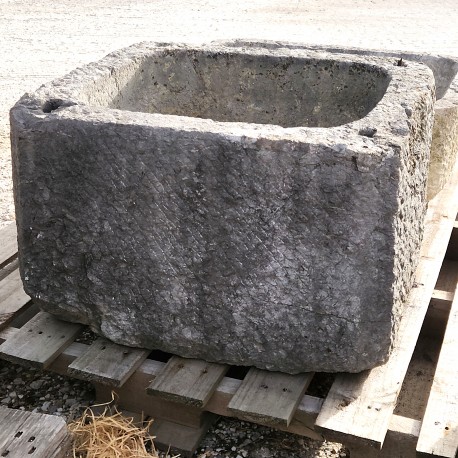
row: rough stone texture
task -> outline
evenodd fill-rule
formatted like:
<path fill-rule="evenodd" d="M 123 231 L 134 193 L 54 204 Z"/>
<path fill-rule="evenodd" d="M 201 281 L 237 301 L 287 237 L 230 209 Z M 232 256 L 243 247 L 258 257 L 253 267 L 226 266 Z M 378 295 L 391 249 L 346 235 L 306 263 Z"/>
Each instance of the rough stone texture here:
<path fill-rule="evenodd" d="M 455 78 L 450 87 L 443 98 L 436 101 L 435 108 L 435 117 L 433 129 L 433 135 L 431 147 L 431 160 L 428 173 L 428 198 L 430 199 L 436 195 L 444 186 L 449 178 L 458 155 L 458 77 Z"/>
<path fill-rule="evenodd" d="M 285 371 L 360 371 L 385 361 L 417 261 L 425 209 L 425 193 L 434 104 L 434 77 L 424 65 L 394 66 L 392 60 L 295 49 L 238 48 L 143 44 L 119 51 L 23 97 L 11 111 L 14 186 L 22 273 L 25 289 L 43 308 L 64 318 L 85 323 L 118 343 L 166 350 L 184 356 Z M 303 127 L 281 128 L 295 124 L 299 116 Z M 339 98 L 338 86 L 347 96 Z"/>
<path fill-rule="evenodd" d="M 436 94 L 435 113 L 430 162 L 428 173 L 427 199 L 430 200 L 442 189 L 449 179 L 458 154 L 458 59 L 454 57 L 422 53 L 417 53 L 402 51 L 384 51 L 372 49 L 353 48 L 333 46 L 316 46 L 285 42 L 279 42 L 266 40 L 250 41 L 237 39 L 239 40 L 222 40 L 214 42 L 226 46 L 232 46 L 246 48 L 250 48 L 254 46 L 261 46 L 268 49 L 277 49 L 285 47 L 289 49 L 307 49 L 311 50 L 352 54 L 367 56 L 391 57 L 398 60 L 401 65 L 409 65 L 409 61 L 421 62 L 427 65 L 433 72 L 436 84 Z"/>

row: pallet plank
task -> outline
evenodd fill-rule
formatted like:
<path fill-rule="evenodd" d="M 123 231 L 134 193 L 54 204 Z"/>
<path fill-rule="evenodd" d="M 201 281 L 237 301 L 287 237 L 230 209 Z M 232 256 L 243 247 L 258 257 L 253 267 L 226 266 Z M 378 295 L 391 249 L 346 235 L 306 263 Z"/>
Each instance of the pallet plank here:
<path fill-rule="evenodd" d="M 251 368 L 243 380 L 241 385 L 229 403 L 228 408 L 233 414 L 239 418 L 251 421 L 267 423 L 272 425 L 279 424 L 285 426 L 289 426 L 298 405 L 302 399 L 307 388 L 313 377 L 313 373 L 308 373 L 296 375 L 282 374 L 284 373 L 263 371 L 256 368 Z"/>
<path fill-rule="evenodd" d="M 174 355 L 167 363 L 165 367 L 147 389 L 148 394 L 160 397 L 164 399 L 180 403 L 197 407 L 203 407 L 208 401 L 227 371 L 229 367 L 221 364 L 209 363 L 201 360 L 180 358 Z"/>
<path fill-rule="evenodd" d="M 24 292 L 18 268 L 16 269 L 0 282 L 0 329 L 3 329 L 15 316 L 24 311 L 23 307 L 30 301 L 30 297 Z"/>
<path fill-rule="evenodd" d="M 426 219 L 425 238 L 422 246 L 420 262 L 415 275 L 415 285 L 405 304 L 403 316 L 399 326 L 393 350 L 387 363 L 370 371 L 365 371 L 359 374 L 343 374 L 338 376 L 333 384 L 315 424 L 328 438 L 362 445 L 367 444 L 378 448 L 382 447 L 402 384 L 422 326 L 446 250 L 458 208 L 458 163 L 457 163 L 451 180 L 429 205 Z"/>
<path fill-rule="evenodd" d="M 17 243 L 17 234 L 16 223 L 12 222 L 0 231 L 0 267 L 8 262 L 17 255 L 18 248 Z"/>
<path fill-rule="evenodd" d="M 52 362 L 67 346 L 71 344 L 76 336 L 83 327 L 79 324 L 64 322 L 45 312 L 40 312 L 0 346 L 0 357 L 15 363 L 30 365 L 41 368 L 47 368 Z"/>
<path fill-rule="evenodd" d="M 135 371 L 149 355 L 150 350 L 132 348 L 116 344 L 104 338 L 99 338 L 89 346 L 86 352 L 71 363 L 68 369 L 70 375 L 90 381 L 101 383 L 118 387 L 122 386 L 125 382 Z"/>
<path fill-rule="evenodd" d="M 426 409 L 424 416 L 417 446 L 417 451 L 424 456 L 436 456 L 454 458 L 458 451 L 458 331 L 458 294 L 456 293 L 452 304 L 446 329 Z"/>
<path fill-rule="evenodd" d="M 62 445 L 67 442 L 69 435 L 65 421 L 60 417 L 17 410 L 0 407 L 0 456 L 6 456 L 9 458 L 23 458 L 28 456 L 32 456 L 38 458 L 58 458 L 67 456 L 68 449 Z"/>

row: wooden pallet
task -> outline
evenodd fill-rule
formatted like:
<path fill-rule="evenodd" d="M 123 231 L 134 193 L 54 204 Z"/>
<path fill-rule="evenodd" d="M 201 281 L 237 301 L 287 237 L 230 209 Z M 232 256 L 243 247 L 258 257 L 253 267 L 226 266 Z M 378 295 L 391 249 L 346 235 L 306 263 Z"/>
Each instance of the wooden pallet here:
<path fill-rule="evenodd" d="M 152 357 L 149 351 L 124 347 L 100 338 L 90 345 L 73 341 L 83 326 L 63 322 L 46 313 L 37 311 L 23 291 L 15 265 L 14 227 L 10 227 L 0 236 L 1 264 L 0 285 L 0 357 L 10 361 L 39 367 L 93 382 L 99 402 L 111 399 L 111 391 L 115 390 L 120 408 L 155 418 L 153 429 L 158 445 L 173 446 L 186 456 L 192 454 L 211 423 L 219 415 L 244 419 L 316 439 L 339 440 L 351 449 L 351 458 L 390 457 L 438 456 L 454 458 L 458 448 L 458 297 L 456 293 L 458 277 L 458 224 L 456 220 L 458 209 L 458 163 L 450 183 L 430 204 L 427 216 L 426 231 L 414 287 L 408 299 L 391 357 L 383 366 L 357 374 L 338 374 L 324 399 L 309 394 L 307 390 L 317 375 L 310 373 L 293 376 L 250 368 L 243 376 L 237 378 L 228 366 L 172 356 L 168 361 Z M 403 413 L 403 406 L 410 403 L 415 412 Z M 437 350 L 432 357 L 424 358 L 432 348 Z M 419 374 L 430 374 L 431 382 L 428 377 L 415 377 Z"/>

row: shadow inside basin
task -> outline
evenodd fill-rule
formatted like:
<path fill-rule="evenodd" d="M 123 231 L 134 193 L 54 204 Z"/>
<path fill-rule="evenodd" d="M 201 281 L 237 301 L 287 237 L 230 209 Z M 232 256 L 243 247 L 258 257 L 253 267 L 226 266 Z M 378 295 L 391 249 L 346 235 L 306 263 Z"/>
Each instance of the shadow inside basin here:
<path fill-rule="evenodd" d="M 363 118 L 375 107 L 385 93 L 391 79 L 385 70 L 374 65 L 338 60 L 223 52 L 209 52 L 173 49 L 164 50 L 157 54 L 143 59 L 129 78 L 123 77 L 121 68 L 111 75 L 118 89 L 115 93 L 111 90 L 104 101 L 100 94 L 103 88 L 99 88 L 98 104 L 123 110 L 210 119 L 225 122 L 239 122 L 278 125 L 284 127 L 334 127 Z"/>

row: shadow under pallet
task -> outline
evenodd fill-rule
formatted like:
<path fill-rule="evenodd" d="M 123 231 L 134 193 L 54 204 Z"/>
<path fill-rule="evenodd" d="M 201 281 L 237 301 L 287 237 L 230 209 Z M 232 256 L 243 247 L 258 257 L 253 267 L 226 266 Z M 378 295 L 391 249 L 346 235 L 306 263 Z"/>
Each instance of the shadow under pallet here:
<path fill-rule="evenodd" d="M 235 417 L 319 440 L 327 439 L 342 442 L 350 449 L 351 458 L 436 456 L 454 458 L 458 448 L 458 298 L 456 292 L 458 277 L 458 224 L 456 220 L 458 208 L 458 166 L 449 183 L 429 204 L 424 241 L 414 287 L 407 301 L 395 344 L 390 359 L 382 366 L 357 374 L 337 374 L 333 376 L 311 373 L 292 375 L 264 371 L 254 368 L 244 369 L 121 346 L 100 337 L 90 344 L 74 341 L 84 328 L 78 324 L 62 322 L 49 314 L 37 310 L 23 290 L 17 268 L 14 226 L 9 226 L 0 233 L 0 346 L 0 357 L 8 361 L 41 368 L 91 381 L 96 389 L 98 402 L 110 401 L 114 390 L 119 408 L 154 419 L 152 432 L 159 447 L 176 449 L 184 456 L 190 456 L 213 421 L 219 416 Z M 330 389 L 320 393 L 316 387 L 329 380 Z"/>

